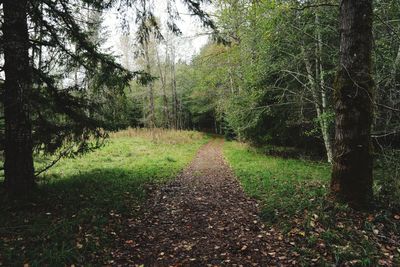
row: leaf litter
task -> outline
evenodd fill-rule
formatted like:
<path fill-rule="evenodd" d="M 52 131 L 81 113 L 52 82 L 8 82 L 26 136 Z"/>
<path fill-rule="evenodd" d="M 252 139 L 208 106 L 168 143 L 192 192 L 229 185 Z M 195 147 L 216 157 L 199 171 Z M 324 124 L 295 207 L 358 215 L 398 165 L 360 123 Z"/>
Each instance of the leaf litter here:
<path fill-rule="evenodd" d="M 148 200 L 142 207 L 139 218 L 126 220 L 127 230 L 123 231 L 120 236 L 121 244 L 119 248 L 112 253 L 113 261 L 112 265 L 128 266 L 257 266 L 296 265 L 299 254 L 295 252 L 289 241 L 282 238 L 282 233 L 274 228 L 267 228 L 260 219 L 260 209 L 257 201 L 245 195 L 240 185 L 222 155 L 222 140 L 215 139 L 202 147 L 193 161 L 175 180 L 159 188 L 154 189 Z"/>

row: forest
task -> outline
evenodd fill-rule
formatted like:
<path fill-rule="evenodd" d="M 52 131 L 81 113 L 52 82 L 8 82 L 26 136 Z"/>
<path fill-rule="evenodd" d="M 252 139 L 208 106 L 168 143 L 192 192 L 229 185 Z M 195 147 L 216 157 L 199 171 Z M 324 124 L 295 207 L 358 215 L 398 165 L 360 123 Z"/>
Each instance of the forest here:
<path fill-rule="evenodd" d="M 89 0 L 1 0 L 0 5 L 0 200 L 0 266 L 367 266 L 400 266 L 400 1 L 384 0 Z"/>

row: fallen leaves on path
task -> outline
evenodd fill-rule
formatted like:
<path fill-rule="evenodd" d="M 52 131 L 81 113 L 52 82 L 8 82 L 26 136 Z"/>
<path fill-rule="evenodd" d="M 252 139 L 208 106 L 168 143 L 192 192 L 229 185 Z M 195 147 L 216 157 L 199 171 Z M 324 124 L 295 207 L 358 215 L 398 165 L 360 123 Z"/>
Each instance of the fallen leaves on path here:
<path fill-rule="evenodd" d="M 138 218 L 125 221 L 129 229 L 123 232 L 121 248 L 113 253 L 114 261 L 113 265 L 150 266 L 218 266 L 222 265 L 237 266 L 296 265 L 296 259 L 299 255 L 293 251 L 293 246 L 283 236 L 279 231 L 273 228 L 267 229 L 260 219 L 258 203 L 244 194 L 242 189 L 223 158 L 221 150 L 222 141 L 214 140 L 201 149 L 189 167 L 184 170 L 176 180 L 154 191 L 152 196 L 142 208 L 142 215 Z"/>

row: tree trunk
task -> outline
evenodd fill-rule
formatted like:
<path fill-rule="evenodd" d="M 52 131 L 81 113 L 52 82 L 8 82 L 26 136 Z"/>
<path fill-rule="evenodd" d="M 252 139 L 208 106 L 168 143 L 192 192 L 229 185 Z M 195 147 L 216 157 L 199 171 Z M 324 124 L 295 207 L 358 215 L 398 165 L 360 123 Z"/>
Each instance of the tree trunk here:
<path fill-rule="evenodd" d="M 397 106 L 395 105 L 398 104 L 398 100 L 396 98 L 397 92 L 396 83 L 397 69 L 400 63 L 400 45 L 397 51 L 397 52 L 397 53 L 390 72 L 390 76 L 386 82 L 385 85 L 385 96 L 384 101 L 386 101 L 387 105 L 391 107 Z M 389 132 L 393 131 L 393 124 L 392 126 L 393 121 L 392 120 L 394 113 L 392 110 L 388 110 L 385 114 L 385 125 L 384 132 Z"/>
<path fill-rule="evenodd" d="M 149 81 L 147 87 L 148 87 L 149 101 L 149 107 L 148 126 L 151 128 L 155 128 L 155 113 L 154 96 L 154 92 L 153 81 Z M 144 46 L 144 50 L 146 65 L 146 71 L 150 76 L 151 74 L 151 65 L 149 51 L 149 40 L 146 40 Z"/>
<path fill-rule="evenodd" d="M 387 87 L 388 86 L 393 83 L 394 83 L 396 79 L 397 69 L 400 63 L 400 45 L 399 47 L 396 56 L 395 60 L 392 67 L 390 78 L 387 83 Z"/>
<path fill-rule="evenodd" d="M 302 51 L 304 55 L 304 60 L 306 68 L 307 76 L 308 81 L 310 85 L 310 89 L 312 96 L 317 115 L 317 117 L 322 135 L 327 156 L 327 160 L 330 164 L 332 161 L 332 153 L 331 136 L 329 130 L 329 123 L 326 116 L 327 105 L 326 104 L 326 93 L 323 92 L 324 89 L 321 86 L 321 80 L 318 84 L 315 78 L 313 76 L 311 63 L 308 58 L 304 47 L 302 47 Z M 318 69 L 316 73 L 317 79 L 320 75 L 319 64 L 316 64 L 316 69 Z"/>
<path fill-rule="evenodd" d="M 4 164 L 5 178 L 5 188 L 12 193 L 23 193 L 32 189 L 35 183 L 34 177 L 32 131 L 29 113 L 29 98 L 31 94 L 32 86 L 31 72 L 29 60 L 29 47 L 27 21 L 27 0 L 3 0 L 4 22 L 3 26 L 4 48 L 4 59 L 5 83 L 4 104 L 5 128 L 5 160 Z"/>
<path fill-rule="evenodd" d="M 173 127 L 176 129 L 180 128 L 179 127 L 179 120 L 178 115 L 179 109 L 178 104 L 179 106 L 179 101 L 177 92 L 176 87 L 176 78 L 175 59 L 175 48 L 171 46 L 171 79 L 172 99 L 172 109 L 173 123 Z"/>
<path fill-rule="evenodd" d="M 341 32 L 340 49 L 340 65 L 335 84 L 335 109 L 336 113 L 335 132 L 335 144 L 334 161 L 331 184 L 331 191 L 336 198 L 343 200 L 356 208 L 364 208 L 372 197 L 372 187 L 373 179 L 372 170 L 371 139 L 370 135 L 373 113 L 372 103 L 374 82 L 371 75 L 372 63 L 371 57 L 372 47 L 372 19 L 373 15 L 372 0 L 342 0 L 340 8 L 340 27 Z"/>
<path fill-rule="evenodd" d="M 316 76 L 319 81 L 319 89 L 321 97 L 321 102 L 322 116 L 319 118 L 321 130 L 326 150 L 327 158 L 328 162 L 332 163 L 333 154 L 332 149 L 332 138 L 330 128 L 330 124 L 329 119 L 327 116 L 328 109 L 327 102 L 326 86 L 325 85 L 324 73 L 322 57 L 322 51 L 323 47 L 322 36 L 320 28 L 320 24 L 318 11 L 317 10 L 315 15 L 316 33 L 317 44 L 316 49 Z"/>
<path fill-rule="evenodd" d="M 163 73 L 162 67 L 162 63 L 158 52 L 158 48 L 156 48 L 157 63 L 160 77 L 162 93 L 163 105 L 163 122 L 164 128 L 170 128 L 170 118 L 168 106 L 168 98 L 166 92 L 166 88 L 167 84 L 166 79 L 167 72 Z M 164 64 L 166 65 L 167 61 L 167 59 Z M 167 54 L 167 50 L 166 53 Z"/>

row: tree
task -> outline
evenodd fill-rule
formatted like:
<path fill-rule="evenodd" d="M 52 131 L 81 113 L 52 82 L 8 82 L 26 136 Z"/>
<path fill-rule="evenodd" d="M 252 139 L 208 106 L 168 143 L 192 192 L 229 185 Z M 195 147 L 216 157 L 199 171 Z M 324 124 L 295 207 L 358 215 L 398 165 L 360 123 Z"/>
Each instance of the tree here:
<path fill-rule="evenodd" d="M 4 54 L 4 69 L 5 77 L 3 102 L 5 126 L 5 135 L 1 141 L 5 150 L 4 156 L 5 186 L 9 192 L 16 193 L 29 191 L 35 184 L 35 178 L 42 170 L 35 172 L 33 161 L 33 151 L 38 151 L 58 155 L 57 158 L 86 152 L 99 146 L 106 133 L 108 127 L 106 109 L 108 96 L 112 96 L 113 100 L 124 102 L 124 89 L 133 77 L 149 77 L 143 71 L 131 72 L 116 63 L 113 57 L 102 52 L 91 31 L 94 28 L 87 24 L 93 23 L 93 19 L 88 18 L 89 22 L 80 18 L 87 18 L 86 10 L 93 9 L 99 16 L 101 11 L 114 5 L 120 5 L 120 10 L 127 10 L 133 7 L 139 17 L 152 18 L 151 12 L 140 13 L 136 5 L 145 5 L 147 1 L 60 0 L 62 1 L 45 0 L 21 1 L 7 0 L 2 2 L 3 21 L 1 50 Z M 214 28 L 213 22 L 202 9 L 201 3 L 206 1 L 196 1 L 186 0 L 185 2 L 190 12 L 199 17 L 204 25 Z M 153 23 L 139 28 L 146 36 L 150 28 L 158 29 L 157 23 Z M 168 26 L 178 32 L 172 14 Z M 72 84 L 68 81 L 71 76 L 75 78 Z"/>
<path fill-rule="evenodd" d="M 4 66 L 5 78 L 4 105 L 5 129 L 5 160 L 4 164 L 5 174 L 5 186 L 8 190 L 24 192 L 28 191 L 34 184 L 34 171 L 32 153 L 33 149 L 32 130 L 30 115 L 29 99 L 32 95 L 32 72 L 29 63 L 29 40 L 27 20 L 28 3 L 27 0 L 17 1 L 7 0 L 3 2 L 4 22 L 3 27 L 4 49 Z"/>
<path fill-rule="evenodd" d="M 167 82 L 167 73 L 166 66 L 167 68 L 168 51 L 165 51 L 166 57 L 164 64 L 161 61 L 159 53 L 159 49 L 160 48 L 156 47 L 156 54 L 158 73 L 161 85 L 162 103 L 162 124 L 164 128 L 170 128 L 170 114 L 168 106 L 169 100 L 168 102 L 168 97 L 166 92 Z"/>
<path fill-rule="evenodd" d="M 3 103 L 5 124 L 4 149 L 5 188 L 10 193 L 22 193 L 31 190 L 35 183 L 35 177 L 41 170 L 35 173 L 33 161 L 33 151 L 38 150 L 60 156 L 82 153 L 100 145 L 97 141 L 105 136 L 102 127 L 104 123 L 97 111 L 100 103 L 90 98 L 83 81 L 78 85 L 78 70 L 83 68 L 90 78 L 93 90 L 107 89 L 123 88 L 133 75 L 125 70 L 110 57 L 100 52 L 98 45 L 90 41 L 90 34 L 81 23 L 76 22 L 74 17 L 76 10 L 73 1 L 62 1 L 58 3 L 51 1 L 22 1 L 3 1 L 4 24 L 2 28 L 4 43 L 4 68 L 5 78 Z M 99 2 L 90 1 L 91 7 L 99 10 L 105 7 Z M 67 84 L 65 77 L 76 74 L 72 84 Z M 28 29 L 35 29 L 33 35 Z"/>
<path fill-rule="evenodd" d="M 335 83 L 335 109 L 336 110 L 334 160 L 331 184 L 331 191 L 336 197 L 345 201 L 356 207 L 364 207 L 372 197 L 372 187 L 373 177 L 372 173 L 371 136 L 371 128 L 373 116 L 373 92 L 374 82 L 371 74 L 372 68 L 372 21 L 373 15 L 372 0 L 342 0 L 340 7 L 340 29 L 341 33 L 340 46 L 340 64 Z"/>

